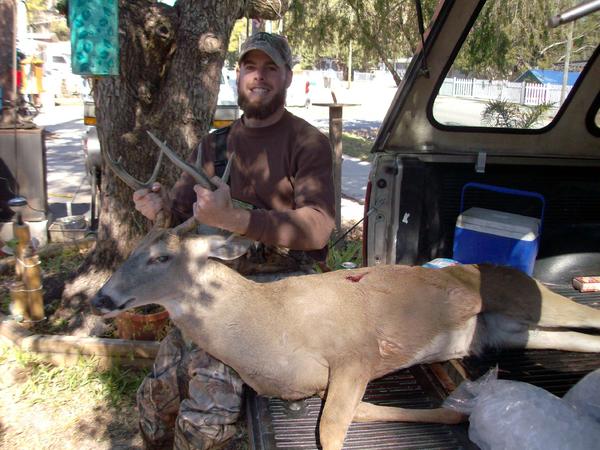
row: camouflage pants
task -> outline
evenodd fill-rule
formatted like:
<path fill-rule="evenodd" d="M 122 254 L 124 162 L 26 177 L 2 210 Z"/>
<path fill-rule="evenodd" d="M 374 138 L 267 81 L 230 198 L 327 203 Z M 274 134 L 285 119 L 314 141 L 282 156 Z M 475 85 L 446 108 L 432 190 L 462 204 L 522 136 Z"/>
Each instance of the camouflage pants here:
<path fill-rule="evenodd" d="M 186 343 L 178 329 L 174 329 L 162 340 L 152 373 L 144 379 L 137 392 L 137 404 L 140 421 L 140 428 L 146 448 L 151 449 L 173 448 L 179 450 L 206 450 L 218 447 L 234 436 L 241 406 L 243 383 L 235 371 L 193 344 Z M 265 274 L 248 277 L 260 282 L 271 281 L 299 273 L 295 272 L 284 274 Z"/>
<path fill-rule="evenodd" d="M 140 419 L 140 428 L 147 448 L 163 448 L 188 449 L 209 449 L 231 438 L 236 432 L 235 423 L 239 416 L 243 383 L 235 371 L 212 357 L 196 346 L 185 342 L 179 330 L 174 329 L 161 343 L 152 374 L 145 378 L 137 392 L 137 402 Z"/>

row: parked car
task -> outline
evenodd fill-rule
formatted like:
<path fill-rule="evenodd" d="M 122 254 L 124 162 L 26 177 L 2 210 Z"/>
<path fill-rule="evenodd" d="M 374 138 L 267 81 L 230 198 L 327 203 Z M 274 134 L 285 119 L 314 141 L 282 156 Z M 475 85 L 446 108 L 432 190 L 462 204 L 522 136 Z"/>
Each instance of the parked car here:
<path fill-rule="evenodd" d="M 291 84 L 287 91 L 286 98 L 286 106 L 291 107 L 308 107 L 311 103 L 311 83 L 308 77 L 300 73 L 294 73 Z"/>
<path fill-rule="evenodd" d="M 101 155 L 100 144 L 96 127 L 95 104 L 88 85 L 83 97 L 84 111 L 84 123 L 86 127 L 82 139 L 82 148 L 84 155 L 86 167 L 91 186 L 90 224 L 92 229 L 96 228 L 98 217 L 99 193 L 102 159 Z M 212 129 L 222 128 L 229 125 L 240 116 L 240 110 L 237 104 L 237 91 L 234 77 L 232 73 L 224 69 L 221 76 L 217 105 L 212 122 Z"/>
<path fill-rule="evenodd" d="M 591 55 L 562 106 L 545 110 L 535 121 L 511 122 L 510 129 L 494 120 L 493 111 L 482 117 L 487 102 L 443 95 L 439 91 L 457 59 L 466 60 L 461 53 L 472 29 L 479 30 L 477 19 L 490 13 L 487 8 L 500 6 L 498 1 L 440 1 L 424 40 L 424 47 L 417 51 L 383 121 L 372 149 L 374 157 L 365 200 L 366 217 L 363 234 L 364 265 L 397 264 L 422 265 L 438 258 L 455 259 L 455 237 L 461 213 L 474 206 L 542 220 L 533 274 L 552 289 L 579 302 L 600 307 L 600 293 L 582 293 L 573 289 L 571 282 L 575 275 L 600 275 L 600 83 L 600 50 L 597 39 L 593 42 Z M 600 355 L 540 350 L 495 352 L 442 364 L 424 365 L 401 371 L 370 383 L 364 400 L 380 404 L 410 408 L 429 408 L 440 404 L 450 391 L 465 378 L 474 379 L 498 364 L 500 377 L 525 381 L 542 387 L 557 395 L 562 395 L 585 374 L 600 366 Z M 283 401 L 252 396 L 247 403 L 248 431 L 253 449 L 305 448 L 316 449 L 315 428 L 321 405 L 319 398 L 308 399 L 301 407 L 287 408 Z M 343 448 L 363 449 L 449 448 L 477 448 L 469 439 L 464 425 L 430 425 L 403 423 L 352 423 Z M 524 104 L 489 102 L 492 106 L 517 113 L 531 111 Z M 494 256 L 474 248 L 479 251 L 479 262 L 494 261 Z M 521 195 L 523 191 L 543 196 L 544 208 L 538 195 Z M 416 295 L 414 301 L 416 307 L 421 299 Z"/>
<path fill-rule="evenodd" d="M 86 169 L 91 187 L 90 218 L 90 229 L 96 230 L 99 213 L 99 201 L 100 197 L 99 192 L 101 177 L 101 165 L 102 161 L 101 150 L 96 125 L 95 104 L 92 96 L 89 92 L 83 95 L 84 117 L 84 121 L 85 129 L 82 138 L 82 148 L 84 155 Z"/>

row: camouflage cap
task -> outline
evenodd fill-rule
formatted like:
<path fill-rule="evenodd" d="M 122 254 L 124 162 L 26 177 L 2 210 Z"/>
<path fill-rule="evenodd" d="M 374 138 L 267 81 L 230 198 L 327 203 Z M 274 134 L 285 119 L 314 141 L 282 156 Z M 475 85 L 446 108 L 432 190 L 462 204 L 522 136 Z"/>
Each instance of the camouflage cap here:
<path fill-rule="evenodd" d="M 258 32 L 247 39 L 242 45 L 239 60 L 240 62 L 246 54 L 253 50 L 259 50 L 267 54 L 279 67 L 287 66 L 290 70 L 292 67 L 292 56 L 290 48 L 286 38 L 282 36 L 265 32 Z"/>

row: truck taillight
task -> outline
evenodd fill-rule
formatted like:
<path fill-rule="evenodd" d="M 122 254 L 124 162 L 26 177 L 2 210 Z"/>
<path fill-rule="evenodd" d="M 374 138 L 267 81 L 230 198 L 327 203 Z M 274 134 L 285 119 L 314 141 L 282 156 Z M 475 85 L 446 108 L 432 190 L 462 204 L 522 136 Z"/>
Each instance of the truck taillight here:
<path fill-rule="evenodd" d="M 367 184 L 365 197 L 363 217 L 362 240 L 362 256 L 363 260 L 362 263 L 363 267 L 366 267 L 368 262 L 367 252 L 368 232 L 368 227 L 370 207 L 370 201 L 371 189 L 372 185 L 370 181 Z"/>
<path fill-rule="evenodd" d="M 305 86 L 305 94 L 309 94 L 310 86 L 310 85 L 309 81 L 306 81 Z"/>

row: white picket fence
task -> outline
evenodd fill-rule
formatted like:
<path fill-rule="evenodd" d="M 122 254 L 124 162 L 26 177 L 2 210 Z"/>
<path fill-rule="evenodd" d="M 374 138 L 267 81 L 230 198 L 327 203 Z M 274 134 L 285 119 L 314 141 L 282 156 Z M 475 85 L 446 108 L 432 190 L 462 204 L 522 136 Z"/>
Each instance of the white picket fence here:
<path fill-rule="evenodd" d="M 443 83 L 438 94 L 447 96 L 466 97 L 488 100 L 497 100 L 499 99 L 527 105 L 538 105 L 544 103 L 558 104 L 560 102 L 562 86 L 557 84 L 519 83 L 511 82 L 500 80 L 485 80 L 462 78 L 446 78 Z M 569 93 L 571 86 L 567 86 L 565 96 Z"/>

